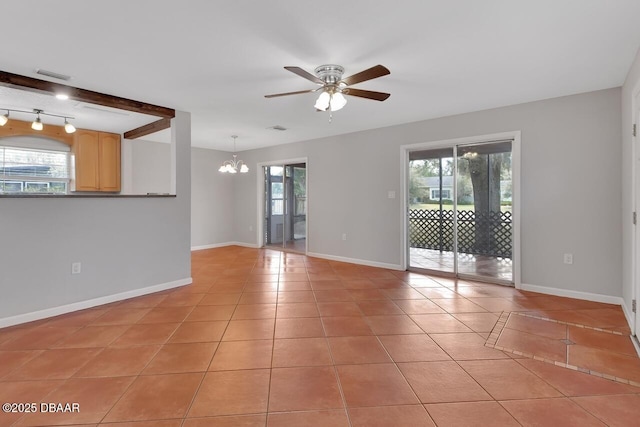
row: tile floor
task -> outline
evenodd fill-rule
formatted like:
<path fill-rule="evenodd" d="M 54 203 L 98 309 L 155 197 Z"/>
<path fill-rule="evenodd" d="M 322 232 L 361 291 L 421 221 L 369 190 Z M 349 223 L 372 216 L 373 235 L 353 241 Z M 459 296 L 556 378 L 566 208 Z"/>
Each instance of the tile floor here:
<path fill-rule="evenodd" d="M 596 309 L 598 313 L 589 319 L 590 326 L 569 323 L 518 312 L 504 313 L 501 317 L 506 322 L 499 321 L 487 343 L 494 348 L 533 358 L 620 382 L 640 387 L 640 360 L 630 337 L 626 326 L 621 327 L 609 316 L 602 312 L 614 314 L 618 310 L 608 310 Z M 572 315 L 586 310 L 572 310 Z"/>
<path fill-rule="evenodd" d="M 274 251 L 232 247 L 193 252 L 193 285 L 10 328 L 0 329 L 0 402 L 78 402 L 80 413 L 0 413 L 0 426 L 60 425 L 154 427 L 242 426 L 246 427 L 317 426 L 371 427 L 388 426 L 636 426 L 640 421 L 640 388 L 487 347 L 485 342 L 503 311 L 524 313 L 628 334 L 620 307 L 526 292 L 504 287 L 352 265 Z M 629 346 L 618 347 L 565 325 L 564 333 L 588 348 L 616 348 L 631 358 Z M 508 325 L 510 330 L 556 337 L 554 327 L 537 330 L 517 321 Z M 608 362 L 593 351 L 583 357 Z"/>
<path fill-rule="evenodd" d="M 507 282 L 513 282 L 513 268 L 511 259 L 505 258 L 460 253 L 458 257 L 458 270 L 460 274 L 480 276 L 497 279 Z M 410 266 L 414 268 L 439 271 L 441 272 L 452 273 L 455 271 L 454 264 L 455 252 L 442 251 L 412 247 L 410 250 Z"/>
<path fill-rule="evenodd" d="M 267 244 L 267 248 L 279 250 L 284 250 L 289 252 L 304 253 L 306 252 L 306 238 L 298 237 L 292 240 L 288 240 L 284 243 L 276 243 L 268 245 Z"/>

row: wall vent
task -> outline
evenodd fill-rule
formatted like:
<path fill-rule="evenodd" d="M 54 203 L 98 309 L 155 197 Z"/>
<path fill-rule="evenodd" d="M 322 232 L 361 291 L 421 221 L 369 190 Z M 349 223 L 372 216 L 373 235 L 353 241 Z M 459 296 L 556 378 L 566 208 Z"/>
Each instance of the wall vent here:
<path fill-rule="evenodd" d="M 62 80 L 67 81 L 71 79 L 71 76 L 65 75 L 42 69 L 38 69 L 37 68 L 36 73 L 41 75 L 46 76 L 53 78 Z"/>

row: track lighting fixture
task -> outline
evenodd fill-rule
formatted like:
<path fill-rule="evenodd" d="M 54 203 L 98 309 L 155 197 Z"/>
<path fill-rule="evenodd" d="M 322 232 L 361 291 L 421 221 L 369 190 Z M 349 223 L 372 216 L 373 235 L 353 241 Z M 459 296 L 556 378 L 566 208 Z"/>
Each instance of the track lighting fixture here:
<path fill-rule="evenodd" d="M 7 111 L 4 115 L 0 116 L 0 126 L 4 126 L 9 120 L 10 113 L 14 112 L 31 114 L 35 114 L 36 116 L 31 125 L 32 130 L 41 131 L 44 127 L 40 116 L 47 116 L 63 118 L 64 120 L 64 126 L 65 132 L 70 134 L 75 132 L 76 130 L 75 126 L 68 121 L 75 119 L 72 117 L 53 114 L 47 113 L 40 109 L 34 109 L 31 111 L 20 110 L 14 109 L 3 109 Z"/>
<path fill-rule="evenodd" d="M 38 114 L 37 115 L 36 119 L 32 122 L 31 128 L 34 130 L 40 131 L 43 130 L 43 125 L 40 118 L 40 113 L 43 111 L 34 109 L 34 113 Z"/>

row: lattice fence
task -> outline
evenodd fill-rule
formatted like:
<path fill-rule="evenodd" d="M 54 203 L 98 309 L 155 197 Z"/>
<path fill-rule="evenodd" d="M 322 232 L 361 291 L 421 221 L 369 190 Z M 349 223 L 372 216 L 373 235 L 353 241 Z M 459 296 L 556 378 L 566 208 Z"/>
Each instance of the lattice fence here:
<path fill-rule="evenodd" d="M 462 210 L 457 212 L 458 236 L 458 252 L 463 253 L 508 258 L 512 258 L 512 212 L 478 212 Z M 414 209 L 409 211 L 409 230 L 411 247 L 446 251 L 453 251 L 453 240 L 454 212 L 450 210 L 424 210 Z"/>

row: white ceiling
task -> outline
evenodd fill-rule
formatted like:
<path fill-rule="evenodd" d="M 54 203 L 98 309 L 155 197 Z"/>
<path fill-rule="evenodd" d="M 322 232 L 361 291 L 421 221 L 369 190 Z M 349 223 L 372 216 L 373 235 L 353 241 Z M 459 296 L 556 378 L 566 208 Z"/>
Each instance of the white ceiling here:
<path fill-rule="evenodd" d="M 10 118 L 25 121 L 33 121 L 37 116 L 31 112 L 35 109 L 42 110 L 41 120 L 45 126 L 48 124 L 60 126 L 64 124 L 64 119 L 68 118 L 69 122 L 78 128 L 90 129 L 122 133 L 158 120 L 158 117 L 109 107 L 70 100 L 62 101 L 53 96 L 0 85 L 0 115 L 5 113 L 2 109 L 10 109 Z"/>
<path fill-rule="evenodd" d="M 40 78 L 34 71 L 41 68 L 73 76 L 68 85 L 191 112 L 193 146 L 231 150 L 231 134 L 238 134 L 238 151 L 392 125 L 583 92 L 621 86 L 640 44 L 640 0 L 401 0 L 391 1 L 352 0 L 311 2 L 300 0 L 189 0 L 94 0 L 19 0 L 2 5 L 4 42 L 0 43 L 0 70 Z M 343 65 L 347 76 L 380 63 L 389 68 L 392 74 L 354 87 L 392 93 L 388 101 L 380 102 L 349 97 L 347 106 L 328 121 L 328 114 L 314 111 L 314 93 L 266 100 L 265 94 L 310 89 L 316 86 L 282 68 L 293 64 L 312 72 L 316 66 L 328 63 Z M 0 91 L 0 109 L 12 103 L 10 96 Z M 106 114 L 102 128 L 117 124 L 114 114 Z M 269 129 L 276 124 L 289 128 L 284 132 Z"/>

